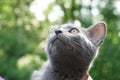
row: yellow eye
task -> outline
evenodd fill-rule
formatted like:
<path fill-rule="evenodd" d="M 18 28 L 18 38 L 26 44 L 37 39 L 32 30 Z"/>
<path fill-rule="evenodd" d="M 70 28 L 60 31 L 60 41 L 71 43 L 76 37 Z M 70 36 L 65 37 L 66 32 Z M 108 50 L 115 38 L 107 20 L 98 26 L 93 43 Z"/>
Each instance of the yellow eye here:
<path fill-rule="evenodd" d="M 74 35 L 80 32 L 79 31 L 79 30 L 75 28 L 73 30 L 72 28 L 69 32 Z"/>

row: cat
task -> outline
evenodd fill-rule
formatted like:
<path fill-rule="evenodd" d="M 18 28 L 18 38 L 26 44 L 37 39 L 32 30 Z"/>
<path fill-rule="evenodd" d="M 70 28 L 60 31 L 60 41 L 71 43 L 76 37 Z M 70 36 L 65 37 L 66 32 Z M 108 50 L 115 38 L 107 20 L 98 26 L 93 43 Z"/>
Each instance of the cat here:
<path fill-rule="evenodd" d="M 104 22 L 99 22 L 86 29 L 78 26 L 73 25 L 75 24 L 69 23 L 61 25 L 56 28 L 52 29 L 52 32 L 48 38 L 48 40 L 46 48 L 46 52 L 48 57 L 48 61 L 44 64 L 41 70 L 39 71 L 34 72 L 32 76 L 32 80 L 81 80 L 83 76 L 87 74 L 94 60 L 98 53 L 99 47 L 104 40 L 106 36 L 106 23 Z"/>

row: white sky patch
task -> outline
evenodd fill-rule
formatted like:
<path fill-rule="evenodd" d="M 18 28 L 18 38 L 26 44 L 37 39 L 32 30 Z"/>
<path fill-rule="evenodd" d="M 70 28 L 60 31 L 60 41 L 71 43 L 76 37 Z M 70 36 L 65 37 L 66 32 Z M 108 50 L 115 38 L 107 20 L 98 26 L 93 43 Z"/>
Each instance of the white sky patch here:
<path fill-rule="evenodd" d="M 92 8 L 91 12 L 93 16 L 95 16 L 99 15 L 99 10 L 96 8 Z"/>
<path fill-rule="evenodd" d="M 91 2 L 91 6 L 94 7 L 95 7 L 99 4 L 98 1 L 99 0 L 92 0 Z"/>
<path fill-rule="evenodd" d="M 80 21 L 76 20 L 74 21 L 74 25 L 78 26 L 82 26 L 81 25 Z"/>
<path fill-rule="evenodd" d="M 80 11 L 82 15 L 82 16 L 87 18 L 89 16 L 90 12 L 90 10 L 86 8 L 82 7 L 84 8 L 81 8 L 81 11 Z"/>
<path fill-rule="evenodd" d="M 119 15 L 120 15 L 120 0 L 116 0 L 114 3 L 114 5 L 116 9 L 114 10 L 114 14 Z"/>
<path fill-rule="evenodd" d="M 37 20 L 41 21 L 45 20 L 45 18 L 44 11 L 48 8 L 49 4 L 55 1 L 56 0 L 35 0 L 30 7 L 30 11 L 34 14 Z"/>
<path fill-rule="evenodd" d="M 64 13 L 59 5 L 57 5 L 53 7 L 53 11 L 48 15 L 48 18 L 50 22 L 54 22 L 59 18 L 64 16 Z"/>
<path fill-rule="evenodd" d="M 120 36 L 120 31 L 118 34 L 119 38 Z"/>
<path fill-rule="evenodd" d="M 81 1 L 83 6 L 89 6 L 91 1 L 89 0 L 83 0 Z"/>

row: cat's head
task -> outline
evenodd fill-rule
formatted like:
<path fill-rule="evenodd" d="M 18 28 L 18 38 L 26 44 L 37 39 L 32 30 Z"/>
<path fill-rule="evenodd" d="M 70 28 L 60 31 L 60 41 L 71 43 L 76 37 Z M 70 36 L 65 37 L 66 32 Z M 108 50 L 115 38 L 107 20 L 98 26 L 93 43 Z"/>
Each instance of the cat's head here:
<path fill-rule="evenodd" d="M 90 61 L 96 54 L 95 54 L 96 52 L 98 47 L 103 41 L 106 35 L 106 24 L 103 22 L 99 23 L 98 23 L 86 29 L 78 26 L 76 26 L 73 24 L 67 24 L 61 25 L 56 28 L 53 29 L 51 34 L 49 38 L 48 37 L 48 41 L 47 48 L 46 49 L 48 54 L 51 54 L 48 56 L 55 56 L 57 53 L 57 55 L 62 54 L 69 54 L 74 53 L 80 55 L 86 56 L 87 57 L 85 58 L 90 57 Z"/>

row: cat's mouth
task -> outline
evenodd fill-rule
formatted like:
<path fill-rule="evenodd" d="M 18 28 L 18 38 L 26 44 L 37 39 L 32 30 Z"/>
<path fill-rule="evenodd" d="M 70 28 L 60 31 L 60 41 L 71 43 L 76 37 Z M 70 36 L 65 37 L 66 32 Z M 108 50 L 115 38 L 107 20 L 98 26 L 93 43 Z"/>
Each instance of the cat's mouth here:
<path fill-rule="evenodd" d="M 62 40 L 57 36 L 52 40 L 52 44 L 55 44 L 56 42 L 63 43 L 61 44 L 66 45 L 64 41 Z"/>
<path fill-rule="evenodd" d="M 66 47 L 66 48 L 73 49 L 71 45 L 67 43 L 69 42 L 68 41 L 64 39 L 66 38 L 62 36 L 62 37 L 57 35 L 53 37 L 52 38 L 51 43 L 53 44 L 51 45 L 56 45 L 57 46 L 62 45 Z"/>

